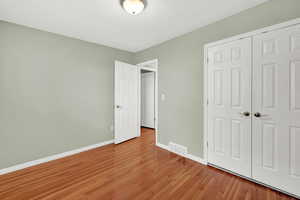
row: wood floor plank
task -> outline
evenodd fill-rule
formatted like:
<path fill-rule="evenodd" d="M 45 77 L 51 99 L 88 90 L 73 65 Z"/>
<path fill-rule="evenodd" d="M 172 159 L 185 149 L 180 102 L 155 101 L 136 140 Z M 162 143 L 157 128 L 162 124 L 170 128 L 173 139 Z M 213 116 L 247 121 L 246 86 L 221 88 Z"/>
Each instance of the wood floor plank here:
<path fill-rule="evenodd" d="M 123 143 L 118 145 L 109 145 L 71 156 L 32 167 L 8 174 L 0 176 L 0 200 L 7 200 L 109 200 L 167 200 L 171 199 L 194 200 L 274 200 L 294 200 L 294 198 L 219 170 L 208 166 L 203 165 L 176 155 L 155 146 L 155 139 L 154 130 L 143 128 L 141 137 Z"/>

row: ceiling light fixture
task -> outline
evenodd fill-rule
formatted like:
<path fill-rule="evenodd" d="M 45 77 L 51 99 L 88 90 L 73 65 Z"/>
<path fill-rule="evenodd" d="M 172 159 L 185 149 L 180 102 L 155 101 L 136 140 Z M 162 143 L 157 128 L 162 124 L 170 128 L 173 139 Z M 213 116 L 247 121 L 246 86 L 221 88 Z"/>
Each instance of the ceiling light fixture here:
<path fill-rule="evenodd" d="M 144 0 L 123 0 L 122 3 L 123 8 L 129 13 L 133 15 L 136 15 L 140 13 L 144 10 L 145 6 Z"/>

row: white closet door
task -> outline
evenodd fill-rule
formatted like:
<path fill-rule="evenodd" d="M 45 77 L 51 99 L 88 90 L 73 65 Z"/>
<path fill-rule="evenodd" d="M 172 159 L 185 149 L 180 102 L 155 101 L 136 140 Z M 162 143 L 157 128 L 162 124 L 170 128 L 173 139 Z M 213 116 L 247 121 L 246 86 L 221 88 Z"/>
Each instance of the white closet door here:
<path fill-rule="evenodd" d="M 138 70 L 137 66 L 132 65 L 116 61 L 115 66 L 115 143 L 117 144 L 133 138 L 138 136 L 139 133 L 138 120 Z"/>
<path fill-rule="evenodd" d="M 247 177 L 251 177 L 251 117 L 246 112 L 251 112 L 251 38 L 246 38 L 237 41 L 214 47 L 208 49 L 208 55 L 209 59 L 208 68 L 208 98 L 209 103 L 208 108 L 208 130 L 209 134 L 208 141 L 208 162 L 218 166 L 237 173 Z"/>
<path fill-rule="evenodd" d="M 146 73 L 142 73 L 141 78 L 141 125 L 145 127 L 151 128 L 155 128 L 155 83 L 154 72 L 148 72 Z"/>
<path fill-rule="evenodd" d="M 294 194 L 300 196 L 300 26 L 296 26 L 289 28 L 280 30 L 259 35 L 254 37 L 253 52 L 253 113 L 259 113 L 253 119 L 253 178 L 257 180 Z"/>

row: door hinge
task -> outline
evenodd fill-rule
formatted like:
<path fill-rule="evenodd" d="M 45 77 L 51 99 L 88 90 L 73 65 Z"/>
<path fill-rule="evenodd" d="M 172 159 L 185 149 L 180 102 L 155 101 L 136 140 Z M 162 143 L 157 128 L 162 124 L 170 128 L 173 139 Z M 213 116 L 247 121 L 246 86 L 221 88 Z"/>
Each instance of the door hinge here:
<path fill-rule="evenodd" d="M 209 64 L 209 57 L 207 57 L 207 64 Z"/>
<path fill-rule="evenodd" d="M 208 104 L 206 105 L 209 105 L 209 101 L 208 98 L 206 103 Z"/>
<path fill-rule="evenodd" d="M 208 141 L 207 143 L 207 149 L 208 147 Z"/>

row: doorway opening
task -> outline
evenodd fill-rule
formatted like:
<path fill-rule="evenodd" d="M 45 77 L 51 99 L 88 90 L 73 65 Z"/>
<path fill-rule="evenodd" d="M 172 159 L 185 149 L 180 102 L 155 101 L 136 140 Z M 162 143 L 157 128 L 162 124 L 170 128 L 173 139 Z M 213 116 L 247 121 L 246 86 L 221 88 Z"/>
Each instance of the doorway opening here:
<path fill-rule="evenodd" d="M 158 71 L 157 73 L 158 63 L 156 59 L 136 65 L 133 65 L 118 61 L 115 62 L 114 87 L 115 87 L 114 104 L 114 143 L 118 144 L 141 136 L 141 127 L 144 126 L 143 133 L 146 128 L 148 133 L 155 133 L 155 144 L 157 144 L 158 128 Z"/>
<path fill-rule="evenodd" d="M 141 136 L 141 132 L 148 134 L 153 132 L 155 135 L 155 143 L 157 143 L 158 127 L 158 75 L 157 71 L 158 65 L 158 60 L 151 60 L 137 65 L 139 69 L 139 99 L 138 112 L 139 116 L 138 119 L 140 134 Z"/>

